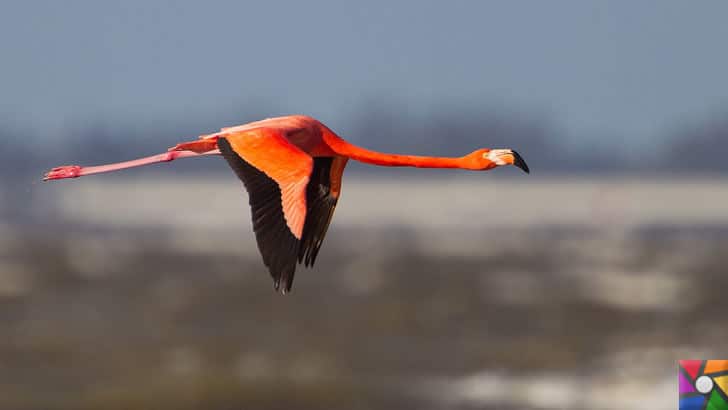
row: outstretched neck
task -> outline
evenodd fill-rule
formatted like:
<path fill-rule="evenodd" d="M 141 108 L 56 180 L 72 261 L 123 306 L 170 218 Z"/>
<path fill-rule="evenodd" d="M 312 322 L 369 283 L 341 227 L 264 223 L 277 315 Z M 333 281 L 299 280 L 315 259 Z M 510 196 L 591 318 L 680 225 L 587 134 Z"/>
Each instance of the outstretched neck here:
<path fill-rule="evenodd" d="M 345 156 L 351 159 L 370 164 L 382 166 L 400 167 L 441 168 L 458 168 L 471 169 L 465 157 L 436 157 L 405 155 L 378 152 L 359 147 L 348 142 L 337 136 L 333 135 L 326 135 L 324 138 L 329 147 L 338 155 Z"/>

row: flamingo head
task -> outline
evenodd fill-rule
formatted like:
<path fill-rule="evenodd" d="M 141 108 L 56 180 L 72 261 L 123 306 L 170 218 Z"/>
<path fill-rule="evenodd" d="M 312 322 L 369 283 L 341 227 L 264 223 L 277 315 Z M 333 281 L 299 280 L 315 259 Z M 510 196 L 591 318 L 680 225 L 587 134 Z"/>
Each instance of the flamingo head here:
<path fill-rule="evenodd" d="M 513 165 L 528 173 L 530 172 L 529 167 L 520 155 L 515 150 L 507 149 L 479 149 L 466 156 L 468 163 L 468 168 L 476 170 L 488 170 L 500 166 L 509 165 Z"/>

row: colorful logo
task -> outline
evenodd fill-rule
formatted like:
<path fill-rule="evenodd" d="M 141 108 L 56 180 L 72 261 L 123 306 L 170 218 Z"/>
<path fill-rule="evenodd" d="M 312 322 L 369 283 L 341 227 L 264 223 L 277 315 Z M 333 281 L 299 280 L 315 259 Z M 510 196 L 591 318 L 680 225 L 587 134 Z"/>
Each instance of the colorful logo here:
<path fill-rule="evenodd" d="M 728 410 L 728 360 L 679 360 L 679 410 Z"/>

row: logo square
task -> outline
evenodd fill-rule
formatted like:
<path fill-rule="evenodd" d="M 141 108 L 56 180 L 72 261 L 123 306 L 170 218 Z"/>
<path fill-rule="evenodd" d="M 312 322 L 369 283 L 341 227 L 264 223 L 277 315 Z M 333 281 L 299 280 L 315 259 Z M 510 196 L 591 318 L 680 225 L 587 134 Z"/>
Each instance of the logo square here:
<path fill-rule="evenodd" d="M 728 410 L 728 360 L 679 360 L 678 367 L 679 410 Z"/>

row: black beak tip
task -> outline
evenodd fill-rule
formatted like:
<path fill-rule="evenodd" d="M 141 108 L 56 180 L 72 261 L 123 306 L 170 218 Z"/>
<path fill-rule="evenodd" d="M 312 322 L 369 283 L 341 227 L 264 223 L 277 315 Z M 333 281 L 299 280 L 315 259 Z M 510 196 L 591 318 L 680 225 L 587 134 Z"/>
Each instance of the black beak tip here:
<path fill-rule="evenodd" d="M 530 170 L 528 166 L 521 156 L 516 151 L 512 151 L 512 152 L 514 159 L 514 165 L 519 168 L 522 169 L 525 173 L 530 174 Z"/>

